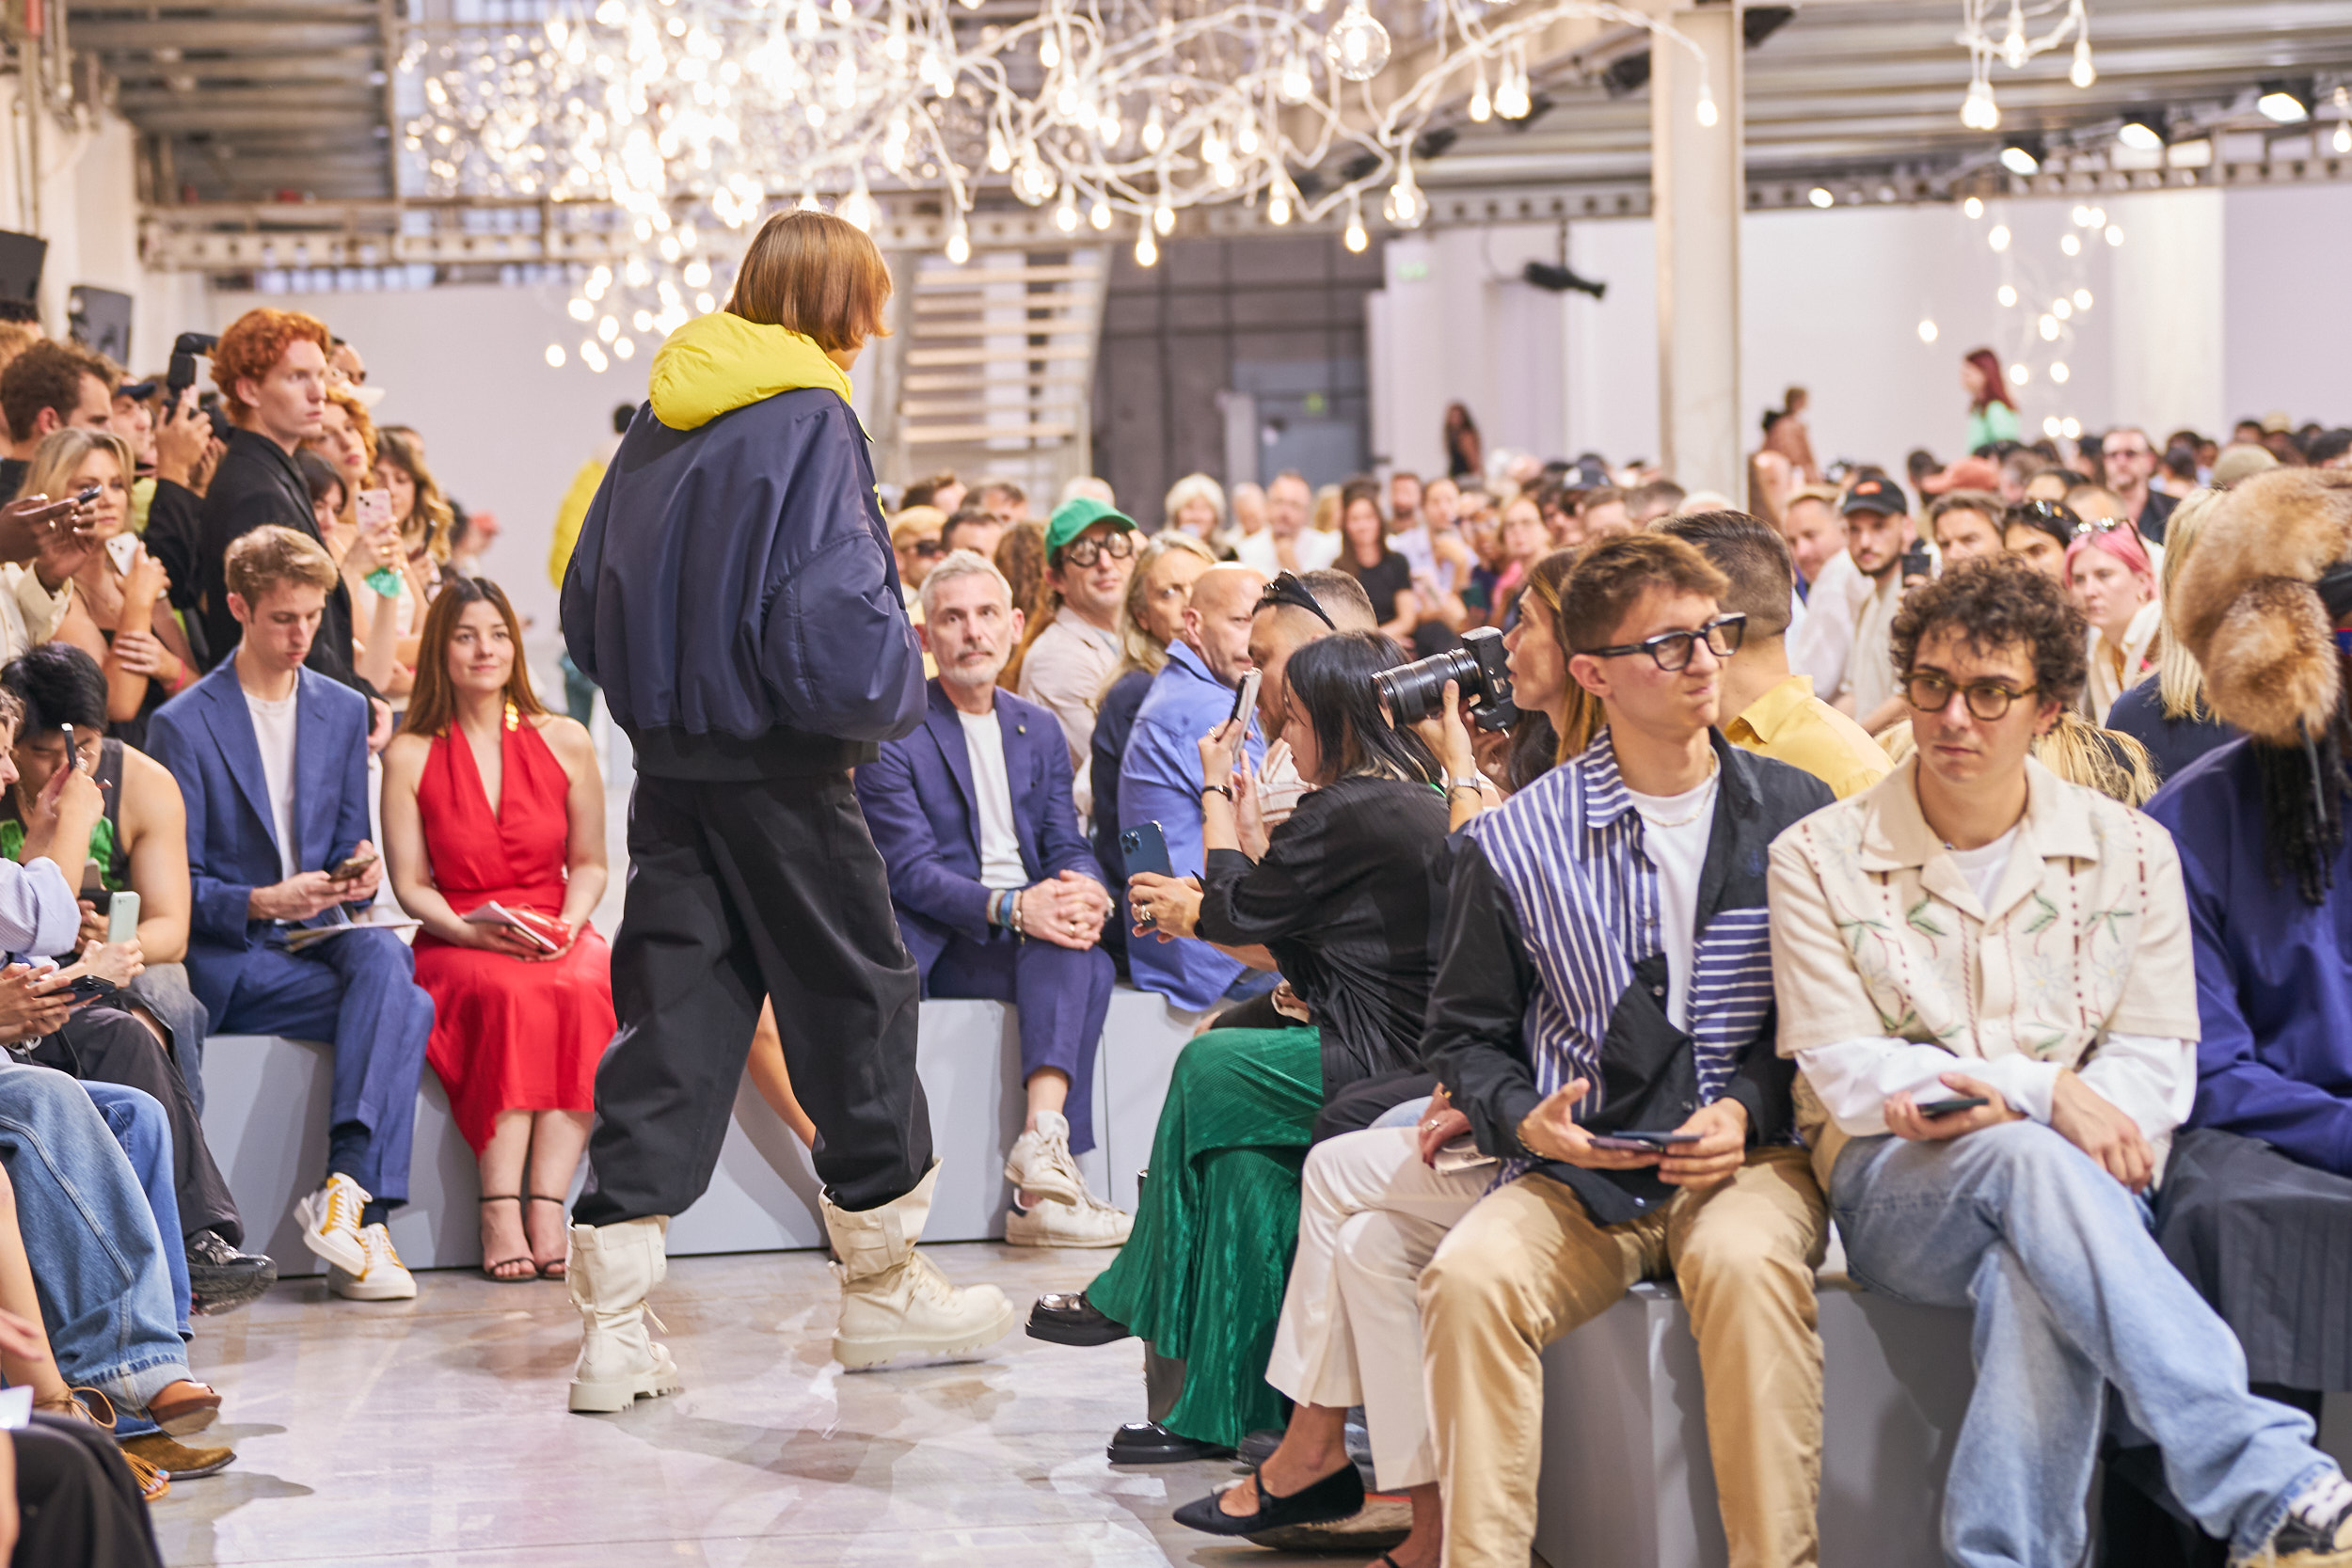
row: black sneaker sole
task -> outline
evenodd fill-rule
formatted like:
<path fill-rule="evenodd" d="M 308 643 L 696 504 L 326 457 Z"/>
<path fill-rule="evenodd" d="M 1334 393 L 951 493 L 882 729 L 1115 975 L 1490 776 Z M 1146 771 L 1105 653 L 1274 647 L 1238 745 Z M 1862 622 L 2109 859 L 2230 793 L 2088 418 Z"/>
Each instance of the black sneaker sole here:
<path fill-rule="evenodd" d="M 191 1310 L 198 1315 L 223 1315 L 246 1307 L 264 1295 L 278 1279 L 275 1264 L 257 1270 L 190 1269 Z"/>
<path fill-rule="evenodd" d="M 1025 1328 L 1029 1337 L 1049 1342 L 1072 1346 L 1089 1347 L 1112 1343 L 1133 1337 L 1131 1330 L 1107 1319 L 1073 1324 L 1057 1319 L 1041 1319 L 1033 1312 Z"/>

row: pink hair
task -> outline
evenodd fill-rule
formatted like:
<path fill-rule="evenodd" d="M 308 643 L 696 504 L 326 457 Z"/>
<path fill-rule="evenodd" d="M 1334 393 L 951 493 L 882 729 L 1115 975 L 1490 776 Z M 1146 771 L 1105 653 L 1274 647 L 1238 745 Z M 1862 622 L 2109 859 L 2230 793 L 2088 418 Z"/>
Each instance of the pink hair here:
<path fill-rule="evenodd" d="M 2153 594 L 2156 590 L 2156 579 L 2153 565 L 2136 528 L 2116 528 L 2084 532 L 2067 546 L 2065 560 L 2070 582 L 2074 563 L 2080 554 L 2088 549 L 2097 548 L 2118 560 Z"/>

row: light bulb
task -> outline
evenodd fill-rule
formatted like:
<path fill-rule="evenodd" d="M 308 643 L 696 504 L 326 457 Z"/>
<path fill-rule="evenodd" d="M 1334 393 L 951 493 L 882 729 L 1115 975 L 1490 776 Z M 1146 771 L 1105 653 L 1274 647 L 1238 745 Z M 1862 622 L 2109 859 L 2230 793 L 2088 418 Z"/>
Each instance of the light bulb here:
<path fill-rule="evenodd" d="M 1175 214 L 1172 208 L 1164 201 L 1155 207 L 1152 220 L 1152 228 L 1162 236 L 1171 233 L 1175 224 Z"/>
<path fill-rule="evenodd" d="M 2011 285 L 2004 284 L 1996 292 L 1997 302 L 2004 308 L 2014 308 L 2019 298 L 2017 290 Z"/>
<path fill-rule="evenodd" d="M 1354 253 L 1362 253 L 1368 246 L 1368 235 L 1363 224 L 1359 204 L 1355 197 L 1351 195 L 1348 218 L 1343 236 L 1343 242 L 1347 249 Z"/>
<path fill-rule="evenodd" d="M 1155 103 L 1150 111 L 1140 134 L 1141 146 L 1148 151 L 1158 151 L 1163 145 L 1167 136 L 1160 107 Z"/>
<path fill-rule="evenodd" d="M 2077 256 L 2082 248 L 2079 237 L 2071 233 L 2062 236 L 2059 243 L 2062 253 L 2070 257 Z"/>
<path fill-rule="evenodd" d="M 1960 111 L 1960 119 L 1966 128 L 1980 131 L 1989 131 L 1998 128 L 1999 112 L 1988 82 L 1979 80 L 1972 82 Z"/>
<path fill-rule="evenodd" d="M 633 340 L 627 336 L 621 336 L 612 345 L 613 354 L 619 358 L 625 360 L 633 357 L 635 345 Z"/>
<path fill-rule="evenodd" d="M 1468 104 L 1468 116 L 1473 122 L 1484 123 L 1491 118 L 1492 106 L 1482 56 L 1477 66 L 1473 90 Z"/>
<path fill-rule="evenodd" d="M 1011 163 L 1011 151 L 1001 129 L 992 126 L 988 136 L 986 157 L 988 166 L 993 172 L 1003 173 L 1009 169 Z"/>
<path fill-rule="evenodd" d="M 2060 420 L 2055 416 L 2046 416 L 2042 421 L 2042 428 L 2045 436 L 2055 438 L 2061 435 L 2062 428 Z"/>
<path fill-rule="evenodd" d="M 805 187 L 796 206 L 798 211 L 812 212 L 821 211 L 820 205 L 812 189 Z"/>
<path fill-rule="evenodd" d="M 2077 289 L 2072 297 L 2073 304 L 2077 310 L 2088 310 L 2092 307 L 2093 299 L 2091 293 L 2087 289 Z"/>
<path fill-rule="evenodd" d="M 1364 0 L 1350 0 L 1346 8 L 1326 36 L 1326 53 L 1335 70 L 1347 81 L 1365 82 L 1377 74 L 1390 59 L 1391 45 L 1388 30 L 1371 15 Z"/>
<path fill-rule="evenodd" d="M 2063 361 L 2054 361 L 2050 368 L 2050 376 L 2055 383 L 2063 384 L 2069 379 L 2071 372 L 2069 366 Z"/>
<path fill-rule="evenodd" d="M 546 349 L 545 359 L 549 368 L 562 368 L 565 362 L 565 352 L 561 345 L 551 344 Z"/>
<path fill-rule="evenodd" d="M 568 304 L 567 312 L 574 320 L 584 323 L 592 319 L 595 313 L 593 305 L 586 298 L 575 297 Z"/>
<path fill-rule="evenodd" d="M 2010 366 L 2010 378 L 2013 386 L 2023 387 L 2027 384 L 2030 378 L 2030 369 L 2025 364 L 2021 362 Z"/>
<path fill-rule="evenodd" d="M 2108 225 L 2104 231 L 2106 243 L 2112 247 L 2122 245 L 2124 238 L 2123 230 L 2118 226 Z"/>
<path fill-rule="evenodd" d="M 610 314 L 599 319 L 596 329 L 598 337 L 610 344 L 618 336 L 620 325 L 617 319 Z"/>
<path fill-rule="evenodd" d="M 600 373 L 608 368 L 609 360 L 600 347 L 592 341 L 584 341 L 580 346 L 580 352 L 581 359 L 593 371 Z"/>
<path fill-rule="evenodd" d="M 1918 336 L 1923 343 L 1931 344 L 1936 341 L 1939 335 L 1939 329 L 1936 323 L 1931 319 L 1922 319 L 1917 327 Z"/>
<path fill-rule="evenodd" d="M 1039 61 L 1041 66 L 1050 71 L 1060 63 L 1061 55 L 1058 44 L 1050 31 L 1041 36 L 1039 47 Z"/>
<path fill-rule="evenodd" d="M 1158 255 L 1157 248 L 1150 229 L 1146 228 L 1139 232 L 1135 250 L 1135 260 L 1139 266 L 1148 268 L 1155 264 Z"/>
<path fill-rule="evenodd" d="M 1825 187 L 1816 186 L 1809 190 L 1807 198 L 1811 205 L 1818 209 L 1827 209 L 1835 205 L 1835 195 Z"/>
<path fill-rule="evenodd" d="M 1719 123 L 1720 114 L 1715 101 L 1708 86 L 1702 83 L 1700 87 L 1695 109 L 1697 123 L 1704 128 L 1713 128 Z"/>
<path fill-rule="evenodd" d="M 1311 95 L 1312 82 L 1309 65 L 1304 55 L 1293 50 L 1284 59 L 1278 81 L 1278 95 L 1284 103 L 1295 104 L 1303 103 Z"/>
<path fill-rule="evenodd" d="M 1292 215 L 1292 203 L 1287 184 L 1278 183 L 1268 197 L 1267 215 L 1269 223 L 1278 227 L 1287 225 Z"/>
<path fill-rule="evenodd" d="M 2055 341 L 2060 330 L 2059 324 L 2055 316 L 2045 313 L 2037 320 L 2037 329 L 2043 341 Z"/>
<path fill-rule="evenodd" d="M 711 293 L 705 292 L 697 293 L 694 300 L 694 307 L 697 312 L 703 314 L 709 314 L 717 309 L 717 300 Z"/>
<path fill-rule="evenodd" d="M 1995 253 L 2004 251 L 2008 248 L 2011 238 L 2010 231 L 2006 225 L 1996 225 L 1987 233 L 1987 244 Z"/>
<path fill-rule="evenodd" d="M 1234 150 L 1245 159 L 1254 156 L 1258 150 L 1260 143 L 1259 134 L 1253 119 L 1245 116 L 1236 132 L 1234 141 Z"/>
<path fill-rule="evenodd" d="M 1098 231 L 1106 230 L 1112 222 L 1113 211 L 1107 200 L 1098 197 L 1090 209 L 1089 221 L 1092 228 Z"/>
<path fill-rule="evenodd" d="M 1074 193 L 1070 183 L 1065 180 L 1054 215 L 1055 226 L 1064 233 L 1073 232 L 1078 226 L 1079 216 L 1075 203 Z"/>
<path fill-rule="evenodd" d="M 1972 196 L 1965 200 L 1963 208 L 1964 215 L 1971 220 L 1980 219 L 1984 212 L 1984 205 L 1980 198 Z"/>
<path fill-rule="evenodd" d="M 2089 40 L 2086 36 L 2076 40 L 2070 74 L 2070 81 L 2077 89 L 2087 89 L 2095 84 L 2097 75 Z"/>
<path fill-rule="evenodd" d="M 2333 150 L 2340 154 L 2352 153 L 2352 121 L 2340 121 L 2333 134 L 2331 143 Z"/>
<path fill-rule="evenodd" d="M 2074 439 L 2079 437 L 2083 432 L 2079 420 L 2070 416 L 2060 421 L 2060 433 L 2066 439 Z"/>
<path fill-rule="evenodd" d="M 1397 179 L 1391 188 L 1384 205 L 1384 216 L 1401 228 L 1413 229 L 1420 227 L 1428 215 L 1429 205 L 1426 197 L 1419 190 L 1408 157 L 1399 161 Z"/>
<path fill-rule="evenodd" d="M 971 249 L 966 223 L 960 209 L 946 245 L 946 255 L 950 263 L 960 266 L 969 261 Z"/>
<path fill-rule="evenodd" d="M 2009 25 L 2001 48 L 2003 62 L 2011 70 L 2021 70 L 2028 59 L 2028 49 L 2025 30 L 2021 0 L 2013 0 Z"/>
<path fill-rule="evenodd" d="M 2069 320 L 2074 312 L 2074 308 L 2070 300 L 2063 296 L 2052 302 L 2049 313 L 2059 321 Z"/>

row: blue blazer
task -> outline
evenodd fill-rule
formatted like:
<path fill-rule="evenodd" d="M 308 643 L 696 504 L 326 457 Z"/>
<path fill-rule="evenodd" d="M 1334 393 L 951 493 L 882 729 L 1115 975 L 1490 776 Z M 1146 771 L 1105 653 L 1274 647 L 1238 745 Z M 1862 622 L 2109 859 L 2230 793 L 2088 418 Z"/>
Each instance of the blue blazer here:
<path fill-rule="evenodd" d="M 152 714 L 146 749 L 176 777 L 185 802 L 192 903 L 188 968 L 191 988 L 215 1018 L 222 1017 L 249 955 L 262 941 L 269 924 L 246 918 L 250 892 L 283 879 L 264 774 L 249 713 L 230 657 Z M 370 705 L 358 692 L 306 668 L 298 673 L 294 800 L 297 868 L 326 870 L 344 860 L 370 832 L 367 775 Z"/>
<path fill-rule="evenodd" d="M 925 721 L 911 736 L 882 743 L 878 759 L 856 768 L 853 783 L 875 842 L 886 863 L 895 910 L 905 942 L 926 976 L 955 933 L 987 942 L 989 889 L 982 885 L 973 774 L 962 724 L 940 680 L 927 682 Z M 994 701 L 1006 758 L 1013 817 L 1026 876 L 1033 883 L 1070 869 L 1098 880 L 1103 873 L 1076 822 L 1073 772 L 1059 724 L 1049 710 L 999 689 Z"/>

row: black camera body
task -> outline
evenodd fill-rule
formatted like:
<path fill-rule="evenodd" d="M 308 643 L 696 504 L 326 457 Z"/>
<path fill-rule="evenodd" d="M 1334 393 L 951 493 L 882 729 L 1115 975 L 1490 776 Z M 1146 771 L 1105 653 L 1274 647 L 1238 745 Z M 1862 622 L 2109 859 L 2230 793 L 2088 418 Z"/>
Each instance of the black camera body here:
<path fill-rule="evenodd" d="M 1522 716 L 1515 702 L 1502 633 L 1489 626 L 1466 633 L 1461 647 L 1375 674 L 1375 687 L 1400 727 L 1438 715 L 1442 709 L 1444 686 L 1451 680 L 1471 705 L 1471 718 L 1481 729 L 1492 732 L 1508 731 Z"/>

